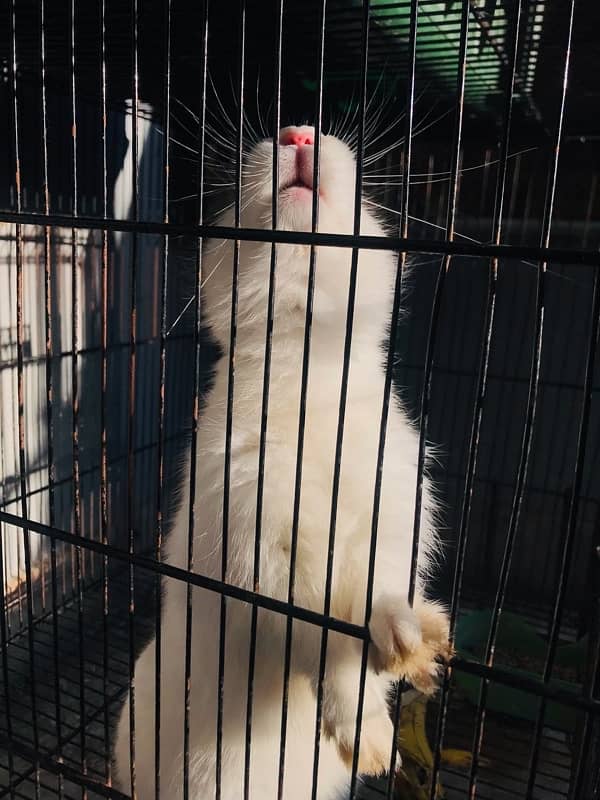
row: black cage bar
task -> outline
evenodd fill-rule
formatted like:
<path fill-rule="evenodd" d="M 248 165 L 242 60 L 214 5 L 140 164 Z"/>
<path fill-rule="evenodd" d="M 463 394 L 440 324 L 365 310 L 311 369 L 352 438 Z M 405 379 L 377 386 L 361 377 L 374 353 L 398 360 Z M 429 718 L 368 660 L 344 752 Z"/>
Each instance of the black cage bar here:
<path fill-rule="evenodd" d="M 219 621 L 215 707 L 214 800 L 258 800 L 252 761 L 263 721 L 256 707 L 265 619 L 281 621 L 281 690 L 272 800 L 292 797 L 286 770 L 295 756 L 289 731 L 298 630 L 317 630 L 318 654 L 313 672 L 314 714 L 302 735 L 312 749 L 310 799 L 331 800 L 322 791 L 330 654 L 338 641 L 351 642 L 360 656 L 345 794 L 349 798 L 596 800 L 600 797 L 600 196 L 598 7 L 590 0 L 454 0 L 278 0 L 188 4 L 180 0 L 87 1 L 6 0 L 0 11 L 0 288 L 0 798 L 197 797 L 193 728 L 198 597 L 217 596 Z M 432 485 L 441 548 L 426 591 L 448 609 L 452 657 L 439 671 L 439 692 L 424 700 L 407 679 L 390 682 L 389 713 L 393 729 L 379 777 L 361 774 L 360 754 L 374 653 L 370 632 L 390 420 L 399 407 L 418 438 L 414 477 L 408 604 L 419 607 L 419 542 L 430 511 L 422 505 Z M 343 472 L 352 444 L 347 422 L 361 252 L 393 256 L 394 273 L 380 367 L 383 393 L 376 414 L 375 471 L 369 509 L 366 603 L 358 618 L 338 614 L 333 591 L 343 519 Z M 302 557 L 302 494 L 315 478 L 305 460 L 321 261 L 331 252 L 345 253 L 348 272 L 336 394 L 325 540 L 323 605 L 312 609 L 299 602 L 297 560 Z M 278 598 L 267 592 L 269 450 L 278 329 L 277 301 L 290 251 L 307 254 L 293 431 L 287 584 Z M 265 243 L 265 308 L 256 373 L 256 476 L 250 517 L 251 576 L 247 582 L 230 578 L 236 545 L 236 380 L 243 369 L 244 255 L 253 243 Z M 200 482 L 207 404 L 224 375 L 219 576 L 205 574 L 198 551 L 205 499 Z M 239 701 L 244 751 L 239 799 L 227 787 L 227 631 L 241 606 L 248 609 L 247 681 Z M 282 130 L 312 125 L 310 222 L 297 226 L 282 223 Z M 172 734 L 163 683 L 169 673 L 167 590 L 184 586 L 180 752 L 177 788 L 167 782 L 162 767 Z M 355 156 L 350 224 L 324 228 L 325 136 L 343 137 Z M 227 255 L 210 270 L 213 241 L 230 255 L 226 336 L 219 342 L 207 319 L 206 287 Z M 265 139 L 269 215 L 262 228 L 244 223 L 259 165 L 252 147 Z M 130 775 L 116 774 L 113 759 L 122 704 L 128 702 Z M 139 709 L 153 705 L 152 758 L 139 760 Z M 171 549 L 174 518 L 185 509 L 185 552 L 179 562 Z M 138 659 L 154 641 L 152 682 L 139 684 Z M 364 230 L 367 211 L 382 220 L 385 236 Z"/>

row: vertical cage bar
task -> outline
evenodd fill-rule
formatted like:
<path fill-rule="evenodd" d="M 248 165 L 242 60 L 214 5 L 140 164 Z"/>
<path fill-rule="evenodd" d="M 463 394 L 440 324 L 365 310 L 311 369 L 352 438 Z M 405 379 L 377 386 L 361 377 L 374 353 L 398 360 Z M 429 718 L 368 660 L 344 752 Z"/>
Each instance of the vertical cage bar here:
<path fill-rule="evenodd" d="M 369 622 L 371 612 L 376 553 L 379 513 L 387 428 L 395 355 L 395 346 L 402 296 L 402 281 L 406 264 L 406 251 L 399 253 L 394 290 L 385 376 L 384 390 L 379 435 L 376 473 L 375 478 L 366 602 L 365 603 L 365 625 Z M 418 0 L 411 0 L 410 17 L 408 81 L 406 100 L 405 123 L 405 132 L 400 171 L 402 181 L 400 203 L 400 237 L 408 238 L 409 224 L 410 184 L 412 164 L 412 147 L 414 115 L 416 72 L 416 47 L 418 31 Z M 393 711 L 393 740 L 391 744 L 386 791 L 386 800 L 391 800 L 393 794 L 402 693 L 398 683 Z M 364 685 L 368 655 L 368 644 L 364 643 L 363 648 L 361 671 L 361 689 Z M 429 204 L 432 184 L 428 181 L 426 203 Z M 429 173 L 433 172 L 433 158 L 430 154 L 429 159 L 430 168 Z"/>
<path fill-rule="evenodd" d="M 77 260 L 77 243 L 78 229 L 71 227 L 71 349 L 72 437 L 72 470 L 73 530 L 78 539 L 81 535 L 80 457 L 79 450 L 79 408 L 80 402 L 78 372 L 79 332 L 79 272 Z M 80 759 L 82 775 L 87 775 L 86 735 L 85 676 L 83 576 L 83 554 L 81 546 L 77 545 L 75 549 L 75 584 L 77 603 L 77 626 L 79 661 L 79 689 Z M 71 0 L 70 7 L 71 114 L 71 142 L 72 216 L 76 220 L 78 212 L 77 113 L 76 80 L 75 0 Z M 83 800 L 87 797 L 87 789 L 82 785 L 81 794 Z"/>
<path fill-rule="evenodd" d="M 127 514 L 128 552 L 131 558 L 135 553 L 135 534 L 133 522 L 135 483 L 135 426 L 137 347 L 137 273 L 138 234 L 133 230 L 131 237 L 129 332 L 130 343 L 128 367 L 128 415 L 127 438 Z M 138 116 L 138 92 L 139 88 L 138 39 L 139 11 L 138 0 L 131 0 L 131 54 L 132 58 L 131 139 L 131 177 L 132 195 L 131 208 L 134 221 L 139 221 L 139 193 Z M 133 800 L 137 797 L 135 752 L 135 740 L 136 736 L 135 721 L 135 573 L 134 565 L 130 561 L 129 566 L 128 650 L 129 730 L 131 795 Z"/>
<path fill-rule="evenodd" d="M 488 288 L 480 351 L 475 405 L 472 419 L 467 467 L 457 542 L 457 551 L 451 596 L 450 623 L 450 639 L 454 641 L 464 570 L 468 532 L 470 523 L 474 482 L 479 446 L 479 439 L 487 390 L 488 371 L 494 319 L 498 271 L 498 259 L 494 258 L 489 261 Z M 506 194 L 511 127 L 521 30 L 522 0 L 517 0 L 511 27 L 512 55 L 507 76 L 507 87 L 503 129 L 498 166 L 494 206 L 492 241 L 500 245 Z M 437 783 L 440 769 L 442 743 L 445 731 L 452 671 L 448 665 L 445 670 L 440 700 L 433 765 L 429 794 L 430 800 L 435 800 Z"/>
<path fill-rule="evenodd" d="M 7 629 L 7 599 L 5 591 L 5 582 L 3 578 L 5 569 L 4 558 L 4 545 L 0 540 L 0 643 L 3 649 L 2 656 L 2 676 L 5 716 L 4 723 L 8 740 L 12 741 L 13 732 L 12 721 L 12 706 L 9 682 L 8 659 L 8 647 L 9 633 Z M 8 785 L 7 790 L 9 797 L 14 800 L 15 796 L 15 788 L 14 777 L 15 773 L 13 753 L 11 748 L 7 748 Z"/>
<path fill-rule="evenodd" d="M 54 421 L 53 410 L 54 390 L 52 370 L 53 340 L 51 229 L 47 224 L 44 229 L 44 283 L 45 305 L 45 360 L 47 448 L 48 458 L 48 506 L 50 527 L 54 527 L 56 522 L 55 509 Z M 62 714 L 60 694 L 59 667 L 59 650 L 57 563 L 56 539 L 50 539 L 51 601 L 53 653 L 55 723 L 56 735 L 56 756 L 59 761 L 62 757 Z M 43 204 L 45 215 L 50 214 L 50 201 L 48 175 L 47 105 L 46 90 L 46 0 L 40 0 L 39 9 L 40 37 L 40 62 L 42 106 Z M 64 791 L 62 775 L 57 775 L 57 795 L 61 800 Z"/>
<path fill-rule="evenodd" d="M 160 304 L 161 310 L 160 325 L 159 373 L 157 450 L 157 497 L 154 554 L 156 562 L 160 563 L 162 559 L 163 528 L 164 452 L 165 442 L 166 364 L 167 314 L 169 246 L 169 235 L 164 235 L 163 240 L 162 265 L 162 277 L 160 293 Z M 165 75 L 163 89 L 163 187 L 162 200 L 163 222 L 169 224 L 170 131 L 171 77 L 171 0 L 165 0 L 164 25 L 164 43 Z M 155 576 L 154 594 L 155 598 L 155 719 L 154 742 L 154 775 L 156 800 L 160 800 L 160 784 L 161 688 L 162 609 L 161 578 L 158 572 Z"/>
<path fill-rule="evenodd" d="M 282 49 L 283 0 L 279 0 L 277 25 L 278 35 L 276 63 L 277 74 L 275 78 L 276 88 L 276 105 L 274 110 L 273 147 L 273 186 L 272 223 L 275 230 L 278 224 L 278 199 L 279 175 L 278 146 L 275 141 L 275 137 L 278 137 L 281 117 L 281 71 Z M 287 717 L 282 708 L 282 719 L 280 735 L 280 748 L 278 770 L 278 800 L 282 799 L 285 758 L 285 742 Z M 284 681 L 289 681 L 289 669 L 290 665 L 289 658 L 292 650 L 287 647 L 288 641 L 286 638 L 286 650 L 284 662 Z M 275 279 L 276 259 L 276 251 L 274 243 L 272 253 L 272 261 L 273 279 Z"/>
<path fill-rule="evenodd" d="M 8 659 L 8 643 L 10 635 L 10 629 L 8 623 L 8 605 L 6 571 L 6 565 L 4 561 L 5 544 L 6 540 L 4 536 L 0 536 L 0 644 L 2 648 L 2 683 L 5 715 L 4 722 L 7 737 L 10 742 L 13 736 L 12 713 L 12 702 L 9 682 Z M 14 777 L 15 773 L 13 753 L 11 748 L 7 748 L 8 796 L 13 800 L 15 796 L 15 784 Z M 4 533 L 0 529 L 0 534 Z"/>
<path fill-rule="evenodd" d="M 538 394 L 544 324 L 546 261 L 539 261 L 537 272 L 535 332 L 531 360 L 527 407 L 517 477 L 499 579 L 485 652 L 485 664 L 490 668 L 493 663 L 496 637 L 503 606 L 516 534 L 519 522 L 525 483 L 528 471 Z M 549 189 L 545 203 L 540 247 L 549 247 L 558 173 L 559 156 L 564 120 L 574 18 L 575 0 L 570 0 L 569 18 L 558 123 L 555 134 L 552 166 L 549 178 Z M 472 798 L 475 793 L 479 759 L 482 743 L 489 681 L 484 679 L 481 686 L 472 751 L 473 756 L 469 778 L 469 794 Z"/>
<path fill-rule="evenodd" d="M 233 422 L 233 404 L 235 373 L 235 350 L 237 334 L 237 314 L 240 240 L 234 240 L 229 351 L 225 443 L 223 506 L 222 557 L 221 580 L 226 583 L 227 575 L 230 489 L 231 459 L 231 446 Z M 246 0 L 240 0 L 239 41 L 239 85 L 236 154 L 236 186 L 234 202 L 234 227 L 241 227 L 243 134 L 244 118 L 244 80 L 246 17 Z M 222 594 L 220 612 L 219 668 L 218 684 L 217 761 L 216 800 L 221 799 L 223 728 L 224 694 L 224 677 L 227 615 L 226 597 Z"/>
<path fill-rule="evenodd" d="M 233 422 L 233 403 L 235 383 L 235 350 L 237 338 L 237 316 L 240 246 L 240 242 L 237 238 L 234 242 L 233 263 L 233 275 L 231 296 L 230 343 L 229 351 L 227 409 L 225 447 L 223 515 L 222 566 L 221 580 L 226 583 L 227 577 L 231 462 L 231 449 Z M 234 201 L 234 226 L 238 229 L 241 225 L 244 110 L 246 26 L 246 0 L 240 0 L 239 11 L 239 84 L 236 150 L 236 185 Z M 220 653 L 219 662 L 219 691 L 217 760 L 219 771 L 219 780 L 217 788 L 217 800 L 220 800 L 222 762 L 225 648 L 227 619 L 226 614 L 226 601 L 223 595 L 221 601 Z"/>
<path fill-rule="evenodd" d="M 272 242 L 271 248 L 265 341 L 265 353 L 261 410 L 261 423 L 259 441 L 259 459 L 258 464 L 253 583 L 253 590 L 258 593 L 260 582 L 260 569 L 262 522 L 267 423 L 268 419 L 273 326 L 274 322 L 274 305 L 276 286 L 276 270 L 277 258 L 276 243 Z M 283 19 L 283 0 L 278 0 L 276 25 L 277 37 L 275 49 L 275 103 L 273 112 L 272 151 L 273 162 L 272 181 L 271 228 L 276 231 L 278 222 L 279 164 L 279 134 L 281 114 L 281 74 Z M 249 800 L 254 673 L 255 669 L 258 608 L 254 603 L 252 607 L 246 714 L 246 743 L 244 773 L 244 800 Z M 260 110 L 257 98 L 257 110 L 260 118 Z"/>
<path fill-rule="evenodd" d="M 348 293 L 344 347 L 337 426 L 329 526 L 324 611 L 326 617 L 330 614 L 336 527 L 347 396 L 358 269 L 359 249 L 353 246 L 352 250 Z M 370 0 L 364 0 L 362 8 L 360 87 L 355 191 L 354 198 L 353 235 L 359 236 L 362 208 L 362 187 L 365 134 L 368 51 L 370 15 Z M 317 693 L 317 707 L 314 750 L 312 796 L 313 800 L 317 798 L 320 745 L 322 730 L 323 689 L 326 667 L 328 629 L 322 628 Z M 362 696 L 364 692 L 364 681 L 360 682 L 350 792 L 353 798 L 357 774 L 362 712 Z"/>
<path fill-rule="evenodd" d="M 433 363 L 442 296 L 445 284 L 445 279 L 451 263 L 451 255 L 445 255 L 442 260 L 437 279 L 432 306 L 426 351 L 420 414 L 418 463 L 410 581 L 408 598 L 411 606 L 414 600 L 416 585 L 424 471 L 426 458 L 426 440 L 429 417 Z M 455 235 L 455 222 L 458 198 L 459 164 L 460 159 L 465 92 L 470 7 L 469 0 L 462 0 L 461 23 L 457 75 L 457 103 L 453 139 L 446 224 L 446 241 L 453 242 Z"/>
<path fill-rule="evenodd" d="M 600 266 L 595 269 L 590 330 L 583 391 L 583 399 L 579 426 L 575 466 L 567 513 L 566 532 L 560 557 L 560 567 L 556 598 L 554 604 L 547 652 L 542 677 L 543 682 L 547 684 L 551 678 L 557 650 L 565 602 L 565 596 L 572 563 L 584 466 L 586 457 L 587 443 L 594 378 L 594 370 L 600 327 Z M 532 750 L 530 759 L 526 798 L 531 800 L 534 791 L 543 727 L 543 723 L 547 702 L 543 697 L 539 703 L 535 724 Z"/>
<path fill-rule="evenodd" d="M 288 603 L 293 605 L 295 594 L 295 580 L 300 508 L 308 380 L 316 267 L 316 246 L 311 242 L 310 249 L 303 348 L 298 430 L 296 454 L 292 526 L 290 550 L 290 568 L 288 586 Z M 317 232 L 319 215 L 320 153 L 323 99 L 323 86 L 326 0 L 321 0 L 318 28 L 319 42 L 319 53 L 315 116 L 315 126 L 311 233 Z M 282 713 L 279 763 L 278 800 L 282 800 L 285 763 L 285 753 L 286 743 L 293 626 L 293 617 L 288 614 L 286 627 L 284 669 L 282 699 Z"/>
<path fill-rule="evenodd" d="M 192 572 L 194 563 L 194 539 L 196 504 L 197 439 L 200 407 L 200 401 L 201 317 L 202 255 L 202 240 L 198 238 L 197 245 L 196 274 L 195 281 L 194 362 L 192 423 L 190 457 L 190 471 L 187 562 L 187 571 Z M 207 66 L 208 50 L 208 0 L 203 1 L 202 31 L 201 94 L 201 104 L 198 121 L 198 147 L 196 216 L 198 224 L 202 224 L 204 209 L 204 165 L 205 143 Z M 183 790 L 184 800 L 189 800 L 189 742 L 191 687 L 192 598 L 193 594 L 192 586 L 188 582 L 186 589 L 185 679 L 184 684 L 184 748 L 183 771 Z"/>
<path fill-rule="evenodd" d="M 236 239 L 234 243 L 232 287 L 231 294 L 230 343 L 228 365 L 228 384 L 225 441 L 223 515 L 221 567 L 221 581 L 226 582 L 227 573 L 231 458 L 231 446 L 233 419 L 233 402 L 235 371 L 235 348 L 237 333 L 237 313 L 240 241 Z M 244 101 L 245 16 L 245 1 L 241 0 L 240 5 L 239 40 L 239 102 L 236 143 L 236 186 L 234 202 L 234 226 L 240 227 L 241 209 L 242 150 L 243 145 Z M 216 800 L 220 800 L 222 788 L 222 767 L 225 652 L 226 642 L 227 609 L 225 596 L 221 594 L 220 615 L 217 727 Z"/>
<path fill-rule="evenodd" d="M 28 520 L 27 483 L 26 471 L 24 406 L 25 402 L 23 341 L 24 337 L 23 306 L 23 234 L 21 225 L 16 223 L 16 258 L 17 276 L 16 299 L 17 335 L 17 384 L 18 406 L 18 448 L 20 499 L 21 515 L 24 522 Z M 31 553 L 30 532 L 27 527 L 22 527 L 26 577 L 27 623 L 28 658 L 30 688 L 31 716 L 31 729 L 34 754 L 34 776 L 35 798 L 39 800 L 40 789 L 39 738 L 37 711 L 37 686 L 35 670 L 34 615 L 31 568 Z M 14 137 L 16 204 L 16 210 L 20 213 L 24 207 L 22 198 L 18 92 L 17 79 L 16 0 L 11 1 L 11 46 L 12 90 L 14 125 L 13 131 Z"/>
<path fill-rule="evenodd" d="M 100 356 L 100 513 L 101 540 L 104 545 L 108 545 L 108 470 L 107 447 L 108 337 L 108 231 L 103 227 L 101 234 L 101 333 Z M 107 97 L 106 74 L 106 0 L 100 0 L 100 16 L 101 58 L 100 81 L 102 121 L 101 127 L 102 169 L 102 217 L 106 220 L 108 211 L 107 157 Z M 103 615 L 102 638 L 102 681 L 104 697 L 108 697 L 109 643 L 109 595 L 108 556 L 102 555 L 102 611 Z M 109 787 L 112 782 L 110 747 L 109 705 L 105 702 L 103 716 L 104 778 Z"/>

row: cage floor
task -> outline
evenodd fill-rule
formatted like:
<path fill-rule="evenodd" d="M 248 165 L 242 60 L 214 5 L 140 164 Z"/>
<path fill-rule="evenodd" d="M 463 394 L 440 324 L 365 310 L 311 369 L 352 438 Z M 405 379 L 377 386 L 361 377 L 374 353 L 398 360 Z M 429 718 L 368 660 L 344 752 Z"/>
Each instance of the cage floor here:
<path fill-rule="evenodd" d="M 0 695 L 0 735 L 11 735 L 31 748 L 34 744 L 32 702 L 36 705 L 37 733 L 40 751 L 49 756 L 61 756 L 65 764 L 79 772 L 82 768 L 81 753 L 86 752 L 85 770 L 90 779 L 106 780 L 106 756 L 112 730 L 127 688 L 128 654 L 127 575 L 112 577 L 107 632 L 108 670 L 103 670 L 104 630 L 101 585 L 86 589 L 81 617 L 77 603 L 68 603 L 58 615 L 58 682 L 54 666 L 54 624 L 51 614 L 36 623 L 34 637 L 35 671 L 33 684 L 30 676 L 28 635 L 26 629 L 15 630 L 10 638 L 5 663 L 0 662 L 0 669 L 7 671 L 9 684 L 8 709 L 6 694 Z M 487 713 L 482 749 L 483 762 L 479 768 L 476 797 L 482 800 L 514 800 L 525 796 L 531 740 L 531 724 Z M 568 795 L 571 761 L 568 738 L 563 732 L 545 728 L 534 795 L 535 800 L 561 800 Z M 9 757 L 0 740 L 0 797 L 36 798 L 34 766 L 30 760 L 15 757 L 12 764 L 13 786 L 9 787 Z M 475 709 L 452 692 L 444 747 L 471 750 Z M 136 579 L 136 642 L 139 647 L 152 633 L 153 585 L 151 581 Z M 81 787 L 66 779 L 61 781 L 51 772 L 41 769 L 39 775 L 39 798 L 63 797 L 70 800 L 84 796 Z M 468 771 L 444 769 L 441 778 L 446 800 L 461 800 L 468 796 Z M 385 781 L 366 780 L 360 800 L 381 800 L 385 795 Z M 428 714 L 431 741 L 437 705 L 434 701 Z M 102 796 L 91 789 L 85 794 L 90 799 Z M 82 674 L 84 689 L 82 701 L 80 690 Z M 80 656 L 80 640 L 83 644 L 83 660 Z"/>
<path fill-rule="evenodd" d="M 495 717 L 489 713 L 486 717 L 482 754 L 484 761 L 478 771 L 475 797 L 481 800 L 520 800 L 526 796 L 531 739 L 529 726 L 523 726 L 511 719 Z M 533 799 L 538 800 L 562 800 L 568 796 L 571 765 L 571 754 L 565 734 L 545 727 Z M 472 746 L 475 710 L 461 703 L 454 698 L 451 702 L 448 714 L 448 725 L 444 747 L 470 750 Z M 440 778 L 444 800 L 463 800 L 469 796 L 469 770 L 445 769 L 441 772 Z M 384 779 L 376 781 L 367 778 L 363 800 L 382 800 L 386 795 L 387 784 Z M 414 800 L 400 795 L 396 795 L 394 800 Z M 432 729 L 429 737 L 432 742 L 434 733 Z"/>

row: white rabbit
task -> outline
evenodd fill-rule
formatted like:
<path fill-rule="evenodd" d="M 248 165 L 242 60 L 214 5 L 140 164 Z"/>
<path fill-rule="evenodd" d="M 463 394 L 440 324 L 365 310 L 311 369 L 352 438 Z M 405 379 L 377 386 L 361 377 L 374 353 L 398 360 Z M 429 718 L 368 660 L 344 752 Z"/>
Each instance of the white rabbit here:
<path fill-rule="evenodd" d="M 370 633 L 371 639 L 360 744 L 359 772 L 375 774 L 384 771 L 390 763 L 393 736 L 385 700 L 391 680 L 403 676 L 423 691 L 433 691 L 438 666 L 436 658 L 448 654 L 448 620 L 441 606 L 424 599 L 425 583 L 437 545 L 433 522 L 434 504 L 427 478 L 424 485 L 416 598 L 412 610 L 408 602 L 419 437 L 395 399 L 391 400 L 382 483 Z M 389 251 L 360 251 L 339 491 L 331 601 L 331 615 L 363 626 L 380 421 L 384 389 L 384 342 L 389 322 L 397 256 Z M 338 417 L 352 251 L 348 248 L 318 247 L 317 253 L 295 578 L 295 604 L 323 612 Z M 310 246 L 278 244 L 265 467 L 260 568 L 260 593 L 287 601 Z M 228 540 L 227 583 L 253 590 L 259 443 L 271 244 L 244 242 L 240 246 Z M 196 483 L 195 571 L 221 579 L 224 471 L 233 262 L 233 242 L 208 242 L 203 257 L 204 294 L 201 313 L 224 350 L 199 428 Z M 190 799 L 210 800 L 215 796 L 220 594 L 194 587 L 191 654 Z M 331 632 L 328 640 L 317 798 L 325 800 L 347 797 L 353 752 L 362 645 L 357 638 Z M 258 615 L 249 799 L 277 800 L 286 617 L 260 608 Z M 309 800 L 312 791 L 317 682 L 322 629 L 298 620 L 294 621 L 283 800 Z M 161 798 L 176 800 L 182 797 L 186 585 L 166 579 L 163 600 L 161 702 Z M 243 800 L 251 605 L 227 600 L 221 800 Z M 279 228 L 291 230 L 311 230 L 314 128 L 282 128 L 279 141 Z M 319 226 L 321 232 L 352 233 L 356 164 L 350 148 L 334 136 L 321 136 Z M 137 796 L 142 800 L 154 798 L 154 645 L 152 641 L 140 655 L 135 671 Z M 242 225 L 252 228 L 271 228 L 272 141 L 258 142 L 244 165 Z M 185 569 L 188 533 L 188 493 L 185 489 L 168 545 L 168 562 Z M 124 704 L 114 748 L 119 786 L 129 792 L 129 703 Z M 363 204 L 361 234 L 385 235 L 381 224 Z M 233 212 L 223 214 L 220 224 L 232 225 Z"/>

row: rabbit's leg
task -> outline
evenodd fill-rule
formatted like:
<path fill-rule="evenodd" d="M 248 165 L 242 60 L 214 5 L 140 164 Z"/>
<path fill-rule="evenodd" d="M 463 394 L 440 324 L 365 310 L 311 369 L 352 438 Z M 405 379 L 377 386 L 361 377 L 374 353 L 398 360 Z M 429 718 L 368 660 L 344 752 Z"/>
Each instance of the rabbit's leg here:
<path fill-rule="evenodd" d="M 406 597 L 390 594 L 382 594 L 374 603 L 369 625 L 372 642 L 371 649 L 371 662 L 376 672 L 386 672 L 405 679 L 421 692 L 431 694 L 435 691 L 440 670 L 440 662 L 450 659 L 449 629 L 447 613 L 440 604 L 417 597 L 411 609 Z"/>

